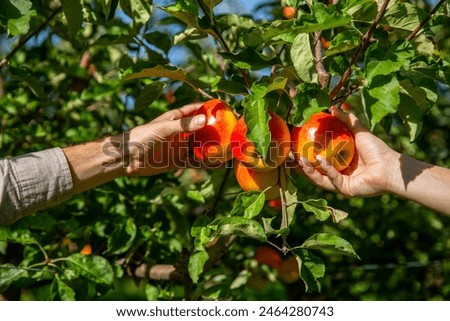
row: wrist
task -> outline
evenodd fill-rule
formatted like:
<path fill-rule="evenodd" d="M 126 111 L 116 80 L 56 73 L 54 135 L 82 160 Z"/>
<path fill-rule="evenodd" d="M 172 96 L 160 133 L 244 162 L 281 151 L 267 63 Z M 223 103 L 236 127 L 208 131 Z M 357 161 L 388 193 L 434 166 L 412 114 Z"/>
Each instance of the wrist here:
<path fill-rule="evenodd" d="M 395 151 L 391 151 L 390 156 L 389 154 L 386 161 L 383 165 L 383 180 L 380 184 L 380 188 L 382 193 L 391 193 L 398 194 L 398 192 L 401 187 L 403 180 L 401 176 L 402 171 L 401 170 L 401 154 Z"/>

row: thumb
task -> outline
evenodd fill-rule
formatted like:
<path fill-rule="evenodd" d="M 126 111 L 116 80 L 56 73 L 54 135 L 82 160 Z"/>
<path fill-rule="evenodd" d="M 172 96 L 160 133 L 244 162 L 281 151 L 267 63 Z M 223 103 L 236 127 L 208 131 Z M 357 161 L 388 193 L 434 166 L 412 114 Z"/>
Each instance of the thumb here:
<path fill-rule="evenodd" d="M 190 132 L 198 130 L 204 127 L 206 123 L 206 117 L 203 113 L 195 116 L 182 118 L 175 120 L 165 121 L 157 123 L 158 127 L 158 130 L 161 135 L 165 137 L 169 137 L 174 134 L 181 132 Z"/>

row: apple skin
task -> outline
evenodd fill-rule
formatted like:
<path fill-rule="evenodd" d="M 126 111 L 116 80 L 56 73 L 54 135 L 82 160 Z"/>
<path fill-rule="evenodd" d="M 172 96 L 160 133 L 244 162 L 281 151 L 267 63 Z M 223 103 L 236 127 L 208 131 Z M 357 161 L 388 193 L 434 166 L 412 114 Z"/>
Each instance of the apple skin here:
<path fill-rule="evenodd" d="M 300 279 L 299 270 L 297 259 L 293 256 L 289 256 L 283 260 L 280 268 L 278 272 L 278 275 L 279 279 L 288 284 L 293 283 L 299 280 Z"/>
<path fill-rule="evenodd" d="M 266 246 L 260 246 L 256 249 L 254 259 L 260 263 L 263 264 L 267 265 L 276 270 L 279 271 L 281 267 L 282 263 L 282 258 L 281 253 L 274 249 L 270 247 Z"/>
<path fill-rule="evenodd" d="M 196 159 L 200 161 L 205 165 L 221 165 L 232 158 L 230 143 L 231 133 L 234 127 L 237 122 L 237 118 L 232 108 L 223 101 L 218 99 L 213 99 L 204 103 L 192 116 L 202 114 L 206 115 L 206 125 L 202 128 L 194 132 L 189 135 L 189 145 Z"/>
<path fill-rule="evenodd" d="M 298 9 L 295 7 L 290 6 L 286 6 L 282 8 L 282 14 L 284 18 L 289 20 L 290 19 L 294 18 L 296 16 Z"/>
<path fill-rule="evenodd" d="M 236 179 L 243 191 L 258 191 L 260 192 L 265 191 L 265 201 L 276 199 L 280 196 L 279 192 L 278 179 L 278 168 L 273 169 L 268 171 L 256 171 L 246 166 L 237 159 L 234 166 L 234 171 Z"/>
<path fill-rule="evenodd" d="M 336 169 L 341 172 L 347 168 L 353 159 L 355 152 L 355 144 L 353 135 L 343 122 L 333 115 L 322 112 L 314 114 L 302 127 L 294 127 L 291 134 L 293 145 L 293 151 L 294 157 L 297 161 L 302 157 L 307 159 L 319 172 L 323 172 L 320 168 L 316 156 L 320 155 L 329 160 Z"/>
<path fill-rule="evenodd" d="M 264 160 L 258 153 L 254 144 L 247 139 L 247 126 L 243 116 L 239 119 L 234 128 L 231 135 L 231 147 L 233 156 L 247 166 L 256 171 L 263 171 L 272 170 L 282 164 L 287 158 L 291 149 L 291 140 L 290 133 L 285 121 L 279 116 L 273 112 L 269 112 L 270 118 L 268 123 L 271 136 L 271 140 L 267 157 Z"/>

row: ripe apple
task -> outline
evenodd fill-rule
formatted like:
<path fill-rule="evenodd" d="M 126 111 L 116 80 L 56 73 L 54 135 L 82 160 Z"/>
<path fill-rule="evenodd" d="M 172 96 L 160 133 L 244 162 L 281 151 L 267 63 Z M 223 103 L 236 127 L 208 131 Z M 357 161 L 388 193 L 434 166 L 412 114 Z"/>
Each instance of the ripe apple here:
<path fill-rule="evenodd" d="M 278 272 L 278 275 L 281 280 L 286 283 L 292 283 L 298 281 L 300 277 L 299 274 L 299 269 L 297 259 L 293 256 L 291 256 L 283 260 L 280 268 Z"/>
<path fill-rule="evenodd" d="M 237 160 L 235 164 L 234 170 L 237 181 L 243 191 L 265 191 L 265 199 L 270 200 L 275 199 L 279 197 L 278 174 L 278 167 L 268 171 L 256 171 L 244 165 L 241 161 Z"/>
<path fill-rule="evenodd" d="M 213 99 L 204 103 L 193 115 L 205 114 L 206 118 L 206 125 L 199 130 L 189 135 L 189 145 L 193 152 L 196 159 L 200 161 L 205 165 L 221 165 L 232 158 L 230 143 L 231 133 L 237 121 L 237 117 L 234 113 L 233 109 L 224 102 L 218 99 Z"/>
<path fill-rule="evenodd" d="M 294 127 L 291 134 L 293 143 L 293 149 L 294 157 L 297 161 L 302 157 L 307 159 L 315 167 L 320 171 L 319 164 L 316 159 L 316 155 L 320 155 L 329 160 L 338 171 L 342 171 L 350 165 L 355 153 L 355 144 L 353 135 L 343 122 L 334 116 L 323 112 L 314 114 L 302 127 Z"/>
<path fill-rule="evenodd" d="M 233 156 L 247 166 L 257 171 L 273 170 L 275 168 L 279 166 L 285 161 L 289 154 L 291 149 L 291 142 L 289 130 L 284 120 L 275 113 L 269 111 L 270 119 L 268 123 L 271 136 L 271 141 L 269 147 L 269 151 L 265 159 L 258 153 L 253 142 L 249 141 L 247 138 L 247 126 L 243 116 L 239 119 L 234 128 L 231 135 L 231 147 Z"/>
<path fill-rule="evenodd" d="M 320 38 L 323 49 L 326 50 L 330 47 L 331 41 L 328 40 L 323 37 Z"/>
<path fill-rule="evenodd" d="M 284 6 L 282 10 L 282 14 L 285 19 L 291 19 L 295 17 L 297 13 L 298 9 L 296 7 L 288 6 Z"/>
<path fill-rule="evenodd" d="M 260 246 L 256 249 L 254 259 L 260 263 L 265 264 L 278 271 L 281 267 L 282 263 L 282 258 L 281 253 L 276 250 L 273 248 L 266 246 Z"/>

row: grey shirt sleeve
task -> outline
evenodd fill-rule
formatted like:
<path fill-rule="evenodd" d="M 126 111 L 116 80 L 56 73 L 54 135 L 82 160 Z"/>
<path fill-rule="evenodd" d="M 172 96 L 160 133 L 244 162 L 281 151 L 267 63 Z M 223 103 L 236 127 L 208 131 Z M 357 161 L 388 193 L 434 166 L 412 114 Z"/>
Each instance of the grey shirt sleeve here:
<path fill-rule="evenodd" d="M 73 186 L 72 178 L 67 160 L 64 154 L 60 148 L 54 148 L 46 150 L 8 159 L 0 159 L 0 226 L 11 223 L 25 216 L 45 208 L 53 206 L 70 197 Z"/>

